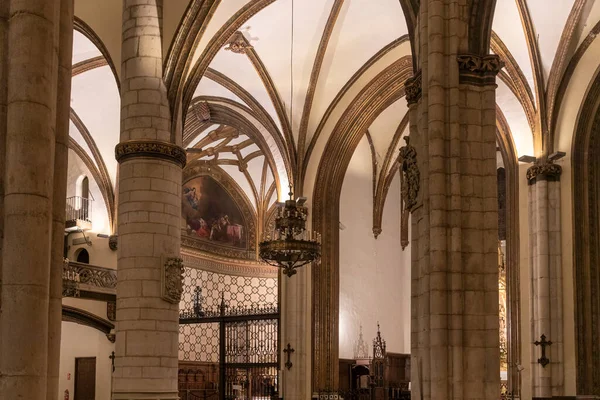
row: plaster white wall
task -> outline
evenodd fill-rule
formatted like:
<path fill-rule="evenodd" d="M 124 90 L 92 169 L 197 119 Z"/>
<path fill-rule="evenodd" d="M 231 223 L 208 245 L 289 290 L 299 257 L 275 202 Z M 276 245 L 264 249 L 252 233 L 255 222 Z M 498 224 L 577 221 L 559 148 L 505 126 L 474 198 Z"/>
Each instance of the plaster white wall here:
<path fill-rule="evenodd" d="M 369 345 L 376 334 L 378 320 L 389 352 L 410 353 L 410 246 L 403 252 L 400 245 L 400 184 L 398 174 L 395 178 L 389 190 L 384 209 L 382 232 L 376 240 L 372 232 L 372 214 L 373 210 L 371 156 L 366 136 L 358 146 L 351 161 L 343 183 L 340 208 L 340 221 L 346 228 L 340 231 L 340 329 L 339 344 L 340 358 L 353 358 L 355 344 L 358 338 L 360 326 L 362 323 L 364 338 Z"/>
<path fill-rule="evenodd" d="M 110 400 L 111 396 L 111 385 L 112 365 L 109 357 L 114 349 L 114 344 L 107 339 L 106 335 L 99 331 L 89 327 L 70 322 L 62 322 L 61 353 L 59 380 L 59 389 L 58 398 L 63 399 L 65 390 L 69 390 L 70 398 L 74 399 L 75 369 L 75 359 L 81 357 L 96 357 L 96 400 Z"/>

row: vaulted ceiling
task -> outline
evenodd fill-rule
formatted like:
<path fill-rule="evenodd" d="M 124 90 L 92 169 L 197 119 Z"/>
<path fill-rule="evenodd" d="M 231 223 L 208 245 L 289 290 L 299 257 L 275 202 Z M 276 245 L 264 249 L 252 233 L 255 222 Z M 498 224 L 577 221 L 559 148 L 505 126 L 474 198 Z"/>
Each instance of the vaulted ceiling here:
<path fill-rule="evenodd" d="M 191 149 L 187 158 L 218 165 L 230 174 L 245 191 L 250 202 L 257 208 L 270 206 L 277 196 L 265 198 L 274 184 L 281 199 L 295 170 L 296 186 L 304 186 L 304 193 L 310 196 L 323 149 L 347 110 L 382 72 L 395 68 L 407 76 L 412 75 L 411 50 L 401 0 L 171 0 L 164 2 L 163 47 L 167 69 L 175 49 L 185 49 L 186 63 L 179 84 L 184 94 L 185 118 L 182 144 Z M 510 131 L 517 156 L 538 154 L 543 146 L 564 151 L 570 132 L 565 132 L 563 119 L 576 117 L 579 106 L 570 86 L 577 84 L 584 93 L 599 64 L 600 47 L 594 39 L 600 28 L 600 0 L 497 0 L 493 29 L 491 51 L 500 55 L 507 64 L 498 79 L 497 102 L 501 117 Z M 74 42 L 73 113 L 71 135 L 113 187 L 116 181 L 116 163 L 112 152 L 119 138 L 119 111 L 118 76 L 120 61 L 120 33 L 121 1 L 76 0 L 76 15 L 80 20 Z M 366 133 L 371 147 L 375 181 L 386 178 L 406 128 L 406 102 L 402 99 L 393 102 L 375 118 Z M 169 74 L 167 82 L 176 81 Z"/>

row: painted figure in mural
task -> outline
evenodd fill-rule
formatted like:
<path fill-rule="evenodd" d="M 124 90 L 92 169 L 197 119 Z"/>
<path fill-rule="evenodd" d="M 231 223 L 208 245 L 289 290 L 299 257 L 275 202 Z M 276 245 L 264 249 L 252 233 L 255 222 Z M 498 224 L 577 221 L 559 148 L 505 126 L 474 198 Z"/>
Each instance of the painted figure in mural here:
<path fill-rule="evenodd" d="M 198 199 L 196 191 L 196 188 L 192 187 L 193 188 L 185 187 L 184 190 L 184 197 L 189 203 L 192 208 L 197 209 L 198 207 Z"/>
<path fill-rule="evenodd" d="M 190 235 L 223 245 L 239 247 L 246 247 L 246 231 L 243 217 L 235 201 L 227 191 L 216 181 L 212 178 L 207 176 L 201 176 L 185 183 L 183 188 L 182 205 L 182 216 L 185 222 L 184 226 Z"/>

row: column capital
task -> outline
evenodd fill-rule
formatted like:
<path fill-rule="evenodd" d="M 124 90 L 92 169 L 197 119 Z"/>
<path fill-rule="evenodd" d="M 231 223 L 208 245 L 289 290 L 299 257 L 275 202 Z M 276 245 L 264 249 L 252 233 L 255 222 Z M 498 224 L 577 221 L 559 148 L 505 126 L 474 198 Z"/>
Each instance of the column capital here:
<path fill-rule="evenodd" d="M 422 91 L 422 74 L 420 69 L 414 76 L 406 80 L 405 84 L 405 88 L 406 98 L 408 105 L 416 104 L 421 97 Z"/>
<path fill-rule="evenodd" d="M 526 175 L 527 180 L 529 185 L 535 184 L 538 180 L 559 181 L 562 172 L 562 168 L 560 165 L 549 162 L 542 162 L 544 163 L 535 164 L 528 169 Z"/>
<path fill-rule="evenodd" d="M 129 159 L 137 157 L 144 157 L 161 158 L 179 165 L 182 169 L 186 164 L 187 160 L 186 150 L 181 147 L 171 143 L 153 140 L 130 140 L 119 143 L 115 148 L 115 157 L 118 162 L 121 163 Z"/>
<path fill-rule="evenodd" d="M 464 54 L 456 56 L 459 66 L 459 80 L 461 84 L 469 84 L 478 86 L 495 85 L 495 80 L 496 76 L 504 66 L 504 64 L 498 55 L 489 55 L 481 56 L 473 54 Z"/>

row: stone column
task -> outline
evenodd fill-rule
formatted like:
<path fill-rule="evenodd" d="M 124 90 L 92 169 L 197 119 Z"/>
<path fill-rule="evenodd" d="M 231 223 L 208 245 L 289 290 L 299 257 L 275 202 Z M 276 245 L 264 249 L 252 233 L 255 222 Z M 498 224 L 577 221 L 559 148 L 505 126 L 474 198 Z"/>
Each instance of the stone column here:
<path fill-rule="evenodd" d="M 527 178 L 529 186 L 529 201 L 531 280 L 531 336 L 534 343 L 530 344 L 531 353 L 532 393 L 535 398 L 547 398 L 564 395 L 563 335 L 562 274 L 560 218 L 560 177 L 562 170 L 560 166 L 550 162 L 542 161 L 527 170 Z M 542 335 L 553 344 L 545 347 L 545 355 L 548 360 L 548 365 L 542 358 L 542 345 L 535 345 L 535 341 L 542 342 Z"/>
<path fill-rule="evenodd" d="M 123 3 L 121 118 L 121 140 L 115 151 L 119 162 L 118 219 L 118 260 L 116 357 L 113 384 L 113 400 L 157 399 L 164 400 L 178 399 L 177 385 L 178 371 L 178 306 L 181 293 L 180 248 L 181 189 L 182 169 L 186 159 L 185 151 L 174 142 L 170 130 L 171 119 L 165 86 L 162 77 L 162 43 L 161 32 L 162 2 L 158 0 L 128 0 Z"/>
<path fill-rule="evenodd" d="M 310 326 L 310 308 L 309 304 L 310 294 L 310 265 L 299 269 L 296 275 L 290 277 L 280 274 L 281 298 L 281 337 L 280 354 L 282 374 L 282 390 L 283 398 L 293 400 L 302 400 L 310 398 L 311 376 L 310 362 L 311 352 L 311 336 L 307 333 L 311 331 Z M 292 365 L 289 369 L 285 365 L 289 357 L 284 351 L 289 343 L 294 350 L 290 357 Z"/>
<path fill-rule="evenodd" d="M 56 110 L 57 58 L 55 43 L 57 30 L 58 0 L 11 0 L 9 8 L 8 37 L 8 70 L 4 205 L 4 230 L 11 233 L 3 237 L 2 266 L 2 310 L 0 318 L 0 398 L 38 400 L 47 398 L 49 282 L 51 247 L 52 205 Z"/>
<path fill-rule="evenodd" d="M 3 227 L 4 223 L 3 217 L 4 213 L 4 184 L 6 141 L 7 96 L 7 89 L 8 59 L 7 55 L 8 47 L 8 24 L 9 4 L 6 0 L 0 3 L 0 311 L 2 308 L 1 302 L 2 282 L 2 245 L 4 233 Z M 0 343 L 2 338 L 0 330 Z"/>
<path fill-rule="evenodd" d="M 67 182 L 68 158 L 68 149 L 71 97 L 73 30 L 74 7 L 73 0 L 60 0 L 60 11 L 58 43 L 58 75 L 56 121 L 55 154 L 54 165 L 52 227 L 50 287 L 50 294 L 48 318 L 48 367 L 47 400 L 58 399 L 62 314 L 62 280 L 64 249 L 64 236 Z"/>
<path fill-rule="evenodd" d="M 412 213 L 412 324 L 411 397 L 419 399 L 498 399 L 500 394 L 498 279 L 497 254 L 497 186 L 496 161 L 495 78 L 501 67 L 497 55 L 470 55 L 467 37 L 470 12 L 466 2 L 428 0 L 420 2 L 420 19 L 418 37 L 420 75 L 407 83 L 407 97 L 410 93 L 411 140 L 416 150 L 419 173 L 411 172 L 419 180 L 418 195 Z"/>

